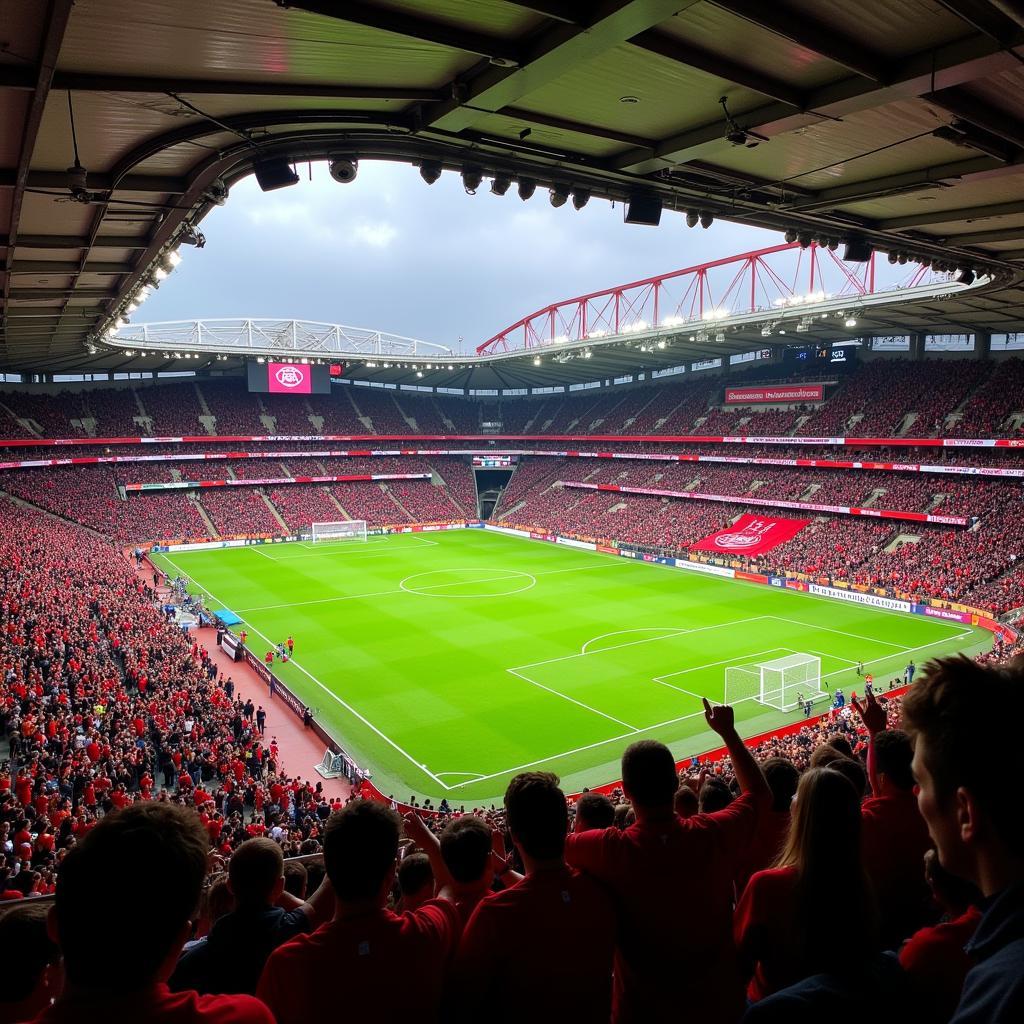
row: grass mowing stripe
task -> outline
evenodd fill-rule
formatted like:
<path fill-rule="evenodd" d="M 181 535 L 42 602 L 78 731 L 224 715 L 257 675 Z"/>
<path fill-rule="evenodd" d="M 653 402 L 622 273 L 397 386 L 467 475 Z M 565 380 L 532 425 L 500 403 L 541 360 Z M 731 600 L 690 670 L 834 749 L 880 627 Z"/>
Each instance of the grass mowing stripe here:
<path fill-rule="evenodd" d="M 448 788 L 441 780 L 428 771 L 425 766 L 417 763 L 414 758 L 346 702 L 296 661 L 292 657 L 288 662 L 304 674 L 313 682 L 356 717 L 381 738 L 428 775 L 444 788 Z M 274 642 L 256 627 L 250 623 L 250 627 L 273 648 Z M 218 598 L 205 588 L 199 586 L 214 602 L 224 604 Z M 169 557 L 164 556 L 169 564 L 182 571 Z"/>
<path fill-rule="evenodd" d="M 622 748 L 640 735 L 666 741 L 678 758 L 715 746 L 695 693 L 720 702 L 724 697 L 724 664 L 758 660 L 766 650 L 812 651 L 825 662 L 822 673 L 832 688 L 861 687 L 854 665 L 871 666 L 879 688 L 902 673 L 910 656 L 988 649 L 990 636 L 977 628 L 571 548 L 475 530 L 434 533 L 428 545 L 401 534 L 375 541 L 373 553 L 330 545 L 274 545 L 254 556 L 254 546 L 176 553 L 167 568 L 195 578 L 196 589 L 228 598 L 227 606 L 243 616 L 253 644 L 294 635 L 299 661 L 278 668 L 285 681 L 387 793 L 441 796 L 450 790 L 466 801 L 497 802 L 511 773 L 540 764 L 557 772 L 570 791 L 617 778 Z M 747 737 L 798 719 L 800 714 L 784 713 L 745 698 L 736 708 L 737 725 Z M 430 590 L 398 589 L 400 581 L 419 575 Z M 502 594 L 528 576 L 538 582 L 528 590 Z M 682 680 L 689 693 L 657 680 Z"/>

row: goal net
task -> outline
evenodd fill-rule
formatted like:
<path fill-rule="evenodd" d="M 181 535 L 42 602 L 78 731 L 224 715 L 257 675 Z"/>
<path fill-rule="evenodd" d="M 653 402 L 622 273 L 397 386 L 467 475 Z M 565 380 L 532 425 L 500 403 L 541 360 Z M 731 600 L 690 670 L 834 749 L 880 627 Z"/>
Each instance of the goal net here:
<path fill-rule="evenodd" d="M 809 654 L 797 653 L 782 658 L 738 666 L 727 667 L 725 671 L 725 703 L 732 704 L 751 699 L 766 706 L 786 711 L 796 708 L 801 701 L 814 701 L 826 695 L 821 686 L 820 658 Z"/>
<path fill-rule="evenodd" d="M 347 521 L 311 523 L 313 543 L 340 541 L 367 541 L 367 526 L 366 521 L 358 520 Z"/>

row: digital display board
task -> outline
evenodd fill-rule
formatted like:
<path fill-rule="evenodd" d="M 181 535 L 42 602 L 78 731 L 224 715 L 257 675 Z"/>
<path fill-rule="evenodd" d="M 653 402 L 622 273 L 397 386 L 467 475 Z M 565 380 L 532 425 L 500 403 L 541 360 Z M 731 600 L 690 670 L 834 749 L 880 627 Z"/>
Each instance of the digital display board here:
<path fill-rule="evenodd" d="M 247 365 L 248 387 L 249 392 L 298 395 L 325 394 L 330 392 L 331 367 L 321 365 L 286 362 L 270 362 L 262 363 L 250 361 Z"/>
<path fill-rule="evenodd" d="M 518 458 L 516 455 L 502 454 L 494 455 L 473 455 L 472 460 L 473 468 L 494 469 L 512 468 L 516 463 Z"/>

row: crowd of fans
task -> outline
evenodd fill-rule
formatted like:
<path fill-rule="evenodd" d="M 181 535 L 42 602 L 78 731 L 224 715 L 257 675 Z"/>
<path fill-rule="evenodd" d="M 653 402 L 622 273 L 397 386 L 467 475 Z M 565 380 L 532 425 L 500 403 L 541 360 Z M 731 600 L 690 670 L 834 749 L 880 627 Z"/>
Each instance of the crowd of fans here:
<path fill-rule="evenodd" d="M 1018 701 L 1024 678 L 1019 662 L 988 667 L 952 657 L 928 665 L 903 699 L 873 694 L 828 718 L 752 749 L 738 737 L 731 708 L 705 705 L 706 725 L 719 736 L 726 756 L 677 768 L 669 749 L 653 739 L 634 742 L 623 752 L 620 788 L 570 801 L 551 772 L 526 771 L 510 779 L 501 809 L 399 815 L 383 801 L 352 799 L 341 809 L 302 799 L 290 800 L 308 863 L 286 862 L 295 844 L 268 829 L 227 845 L 206 800 L 194 806 L 199 784 L 180 792 L 114 800 L 119 780 L 91 808 L 74 772 L 106 773 L 131 744 L 137 674 L 126 673 L 121 727 L 71 717 L 78 699 L 86 712 L 96 693 L 78 693 L 82 670 L 68 659 L 42 674 L 43 696 L 15 694 L 13 718 L 71 679 L 68 707 L 38 762 L 71 763 L 67 815 L 55 831 L 36 795 L 43 789 L 20 774 L 0 798 L 20 855 L 3 896 L 19 898 L 38 889 L 36 864 L 47 863 L 55 901 L 50 932 L 29 899 L 0 919 L 0 935 L 18 967 L 0 993 L 5 1019 L 203 1021 L 295 1024 L 327 1017 L 343 989 L 346 1013 L 359 1020 L 535 1021 L 625 1022 L 689 1017 L 714 1024 L 881 1021 L 969 1024 L 1016 1021 L 1024 1014 L 1024 838 L 1015 800 L 1016 735 L 1012 716 L 991 714 Z M 188 678 L 170 685 L 171 704 L 143 720 L 141 758 L 168 741 L 163 715 L 179 723 L 216 684 Z M 225 744 L 230 762 L 240 744 L 211 703 L 195 743 Z M 196 660 L 179 645 L 177 671 Z M 110 899 L 109 878 L 132 899 Z M 104 617 L 82 615 L 106 638 Z M 99 669 L 121 686 L 116 664 Z M 187 749 L 190 735 L 181 723 L 177 739 Z"/>
<path fill-rule="evenodd" d="M 22 895 L 52 893 L 55 873 L 64 855 L 109 812 L 145 798 L 197 808 L 212 848 L 223 858 L 249 836 L 275 832 L 287 853 L 298 854 L 307 840 L 316 838 L 330 807 L 313 784 L 285 775 L 273 742 L 265 746 L 254 723 L 253 708 L 233 695 L 234 685 L 213 669 L 206 650 L 165 617 L 151 589 L 142 583 L 109 541 L 47 515 L 2 501 L 0 507 L 0 723 L 11 757 L 0 773 L 1 890 Z"/>
<path fill-rule="evenodd" d="M 487 404 L 474 397 L 432 395 L 345 385 L 329 396 L 264 396 L 247 393 L 241 380 L 210 379 L 119 388 L 114 392 L 101 388 L 55 395 L 10 390 L 0 395 L 0 434 L 11 436 L 71 437 L 87 435 L 130 436 L 143 431 L 156 436 L 218 434 L 444 434 L 454 430 L 480 434 L 483 422 L 501 423 L 501 433 L 600 434 L 715 434 L 833 436 L 889 436 L 902 429 L 915 436 L 993 436 L 1016 432 L 1007 423 L 1012 414 L 1021 412 L 1018 399 L 1024 386 L 1024 360 L 868 360 L 827 386 L 824 403 L 764 409 L 721 406 L 723 386 L 771 380 L 777 366 L 721 374 L 707 373 L 659 381 L 653 386 L 579 392 L 532 398 L 506 396 Z M 137 425 L 137 394 L 149 420 Z"/>

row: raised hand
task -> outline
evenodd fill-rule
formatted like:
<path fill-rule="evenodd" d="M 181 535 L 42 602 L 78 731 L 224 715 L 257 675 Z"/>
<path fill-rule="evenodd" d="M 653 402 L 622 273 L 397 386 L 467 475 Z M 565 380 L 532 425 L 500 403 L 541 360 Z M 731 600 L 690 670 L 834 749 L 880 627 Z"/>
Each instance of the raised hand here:
<path fill-rule="evenodd" d="M 887 714 L 885 710 L 878 702 L 873 693 L 868 693 L 863 703 L 858 699 L 851 700 L 852 705 L 868 732 L 872 735 L 887 728 Z"/>
<path fill-rule="evenodd" d="M 728 705 L 722 705 L 712 706 L 706 698 L 702 698 L 703 702 L 706 721 L 711 729 L 723 737 L 733 734 L 735 730 L 734 709 Z"/>

